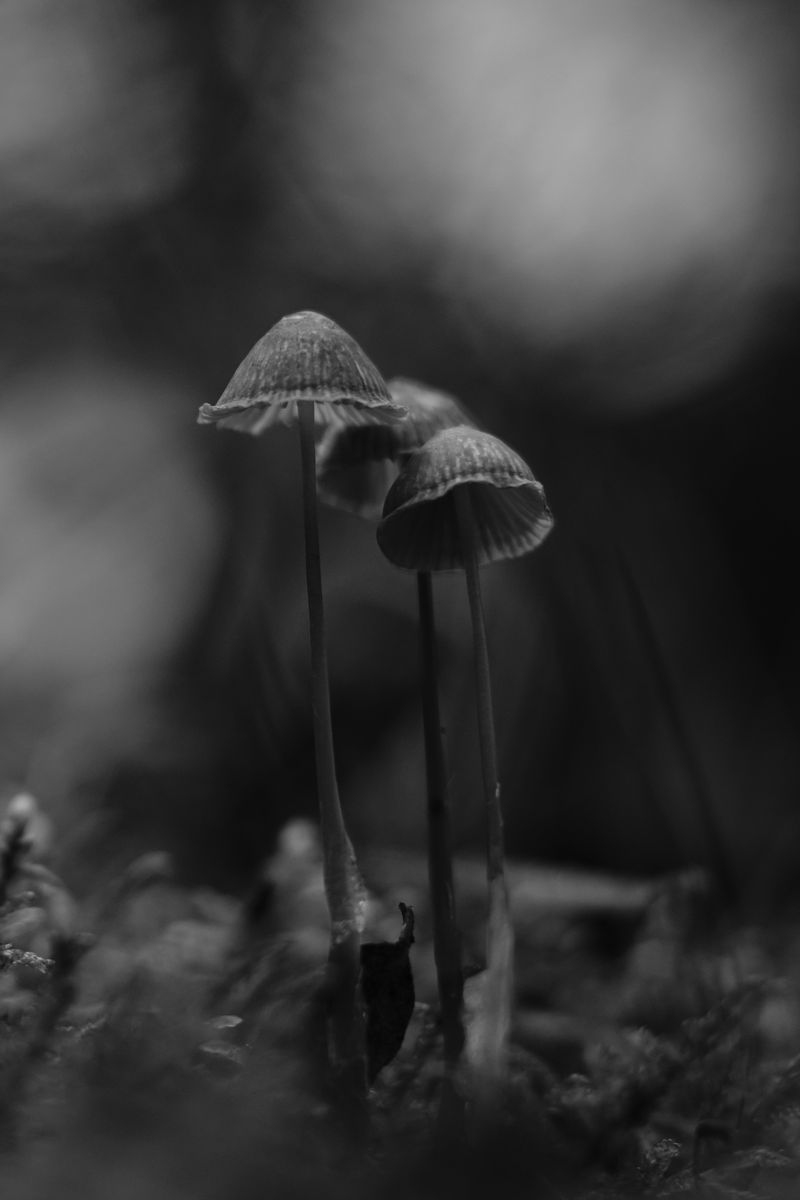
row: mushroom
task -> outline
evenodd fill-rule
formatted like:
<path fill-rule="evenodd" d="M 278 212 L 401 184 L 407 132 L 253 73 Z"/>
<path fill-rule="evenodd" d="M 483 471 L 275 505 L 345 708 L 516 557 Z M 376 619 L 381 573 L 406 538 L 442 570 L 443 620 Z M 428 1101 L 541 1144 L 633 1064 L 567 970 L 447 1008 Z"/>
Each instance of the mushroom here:
<path fill-rule="evenodd" d="M 452 1076 L 464 1045 L 463 1006 L 463 978 L 460 941 L 455 912 L 448 786 L 438 692 L 438 658 L 431 573 L 425 569 L 417 572 L 422 702 L 427 794 L 428 860 L 435 956 L 446 1064 Z M 392 397 L 407 409 L 407 419 L 386 426 L 328 427 L 320 444 L 317 460 L 318 495 L 330 504 L 366 517 L 380 517 L 387 491 L 407 457 L 443 428 L 471 423 L 464 409 L 453 396 L 410 379 L 396 378 L 387 383 Z"/>
<path fill-rule="evenodd" d="M 407 411 L 406 419 L 391 424 L 352 426 L 332 425 L 326 429 L 319 445 L 317 459 L 318 497 L 328 504 L 368 518 L 380 519 L 385 497 L 406 456 L 440 430 L 455 425 L 474 424 L 461 403 L 452 395 L 411 379 L 397 376 L 387 384 L 392 399 Z"/>
<path fill-rule="evenodd" d="M 437 433 L 422 447 L 411 453 L 386 498 L 376 538 L 385 556 L 400 568 L 431 572 L 464 569 L 472 622 L 478 727 L 487 825 L 487 875 L 488 887 L 487 958 L 479 1032 L 470 1047 L 473 1065 L 489 1081 L 502 1077 L 510 1023 L 513 980 L 513 937 L 504 867 L 503 828 L 488 654 L 479 575 L 480 565 L 523 555 L 539 546 L 554 524 L 542 488 L 523 459 L 499 439 L 474 428 L 459 425 Z"/>
<path fill-rule="evenodd" d="M 449 790 L 439 707 L 437 631 L 435 625 L 431 571 L 416 571 L 417 603 L 419 607 L 422 720 L 426 767 L 428 839 L 428 873 L 433 919 L 433 939 L 446 1063 L 452 1075 L 464 1046 L 464 981 L 453 891 Z M 454 396 L 412 379 L 398 378 L 389 381 L 390 396 L 408 410 L 407 419 L 383 426 L 330 427 L 321 441 L 317 461 L 317 478 L 320 500 L 365 517 L 379 517 L 389 488 L 411 451 L 418 449 L 435 433 L 455 425 L 472 424 L 467 413 Z"/>
<path fill-rule="evenodd" d="M 366 1092 L 362 1016 L 356 999 L 365 895 L 341 809 L 336 778 L 331 719 L 320 561 L 315 472 L 315 425 L 359 425 L 402 418 L 404 410 L 392 400 L 380 374 L 355 341 L 332 320 L 315 312 L 303 311 L 283 317 L 250 349 L 217 403 L 201 405 L 198 421 L 258 435 L 276 424 L 298 425 L 301 459 L 310 640 L 315 753 L 325 889 L 331 920 L 331 939 L 328 963 L 332 1064 L 344 1088 L 355 1101 Z"/>

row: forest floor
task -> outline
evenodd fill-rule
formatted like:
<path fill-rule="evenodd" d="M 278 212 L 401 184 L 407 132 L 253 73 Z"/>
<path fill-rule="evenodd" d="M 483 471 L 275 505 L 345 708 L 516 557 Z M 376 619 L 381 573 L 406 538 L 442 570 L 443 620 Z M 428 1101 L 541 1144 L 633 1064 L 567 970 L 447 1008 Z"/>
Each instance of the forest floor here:
<path fill-rule="evenodd" d="M 370 1090 L 370 1132 L 357 1147 L 343 1137 L 321 1077 L 315 1016 L 327 945 L 327 920 L 313 829 L 300 821 L 288 826 L 254 890 L 244 900 L 179 883 L 167 855 L 148 853 L 80 900 L 70 893 L 37 845 L 37 811 L 27 802 L 0 830 L 0 1173 L 4 1200 L 38 1200 L 79 1194 L 83 1200 L 200 1200 L 317 1195 L 362 1200 L 450 1193 L 602 1200 L 630 1197 L 796 1197 L 800 1187 L 800 914 L 768 920 L 733 915 L 717 903 L 705 874 L 695 870 L 653 881 L 620 879 L 517 862 L 509 872 L 517 932 L 517 995 L 507 1079 L 486 1113 L 466 1068 L 458 1084 L 467 1098 L 467 1135 L 445 1139 L 437 1122 L 443 1073 L 424 862 L 414 855 L 374 851 L 363 863 L 371 890 L 368 940 L 392 942 L 400 932 L 399 903 L 414 904 L 417 938 L 410 954 L 418 999 L 401 1049 Z M 456 875 L 467 968 L 467 1022 L 480 986 L 482 889 L 480 863 L 461 862 Z"/>

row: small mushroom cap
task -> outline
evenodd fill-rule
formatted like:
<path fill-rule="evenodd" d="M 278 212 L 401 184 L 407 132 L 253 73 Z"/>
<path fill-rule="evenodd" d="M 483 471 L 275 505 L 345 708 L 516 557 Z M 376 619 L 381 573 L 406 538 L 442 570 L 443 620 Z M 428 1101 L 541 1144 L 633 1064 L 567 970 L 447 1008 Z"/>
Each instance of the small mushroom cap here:
<path fill-rule="evenodd" d="M 523 459 L 496 437 L 470 427 L 458 426 L 438 432 L 423 446 L 411 454 L 387 495 L 376 536 L 384 555 L 394 564 L 411 570 L 432 572 L 464 568 L 465 560 L 452 493 L 456 487 L 469 488 L 474 520 L 473 532 L 479 564 L 517 557 L 535 549 L 552 529 L 553 519 L 542 488 Z"/>
<path fill-rule="evenodd" d="M 218 402 L 201 406 L 198 419 L 203 425 L 212 423 L 257 435 L 276 422 L 288 425 L 297 422 L 299 403 L 313 403 L 317 424 L 358 424 L 402 419 L 405 410 L 392 400 L 382 376 L 355 340 L 331 319 L 315 312 L 301 311 L 282 318 L 254 345 L 237 369 Z"/>
<path fill-rule="evenodd" d="M 368 518 L 380 518 L 386 493 L 399 472 L 398 460 L 426 442 L 438 431 L 451 426 L 472 424 L 471 419 L 457 399 L 451 395 L 410 379 L 399 377 L 389 381 L 388 386 L 392 398 L 407 411 L 405 419 L 385 425 L 329 426 L 319 445 L 317 457 L 317 478 L 319 495 L 324 502 Z"/>

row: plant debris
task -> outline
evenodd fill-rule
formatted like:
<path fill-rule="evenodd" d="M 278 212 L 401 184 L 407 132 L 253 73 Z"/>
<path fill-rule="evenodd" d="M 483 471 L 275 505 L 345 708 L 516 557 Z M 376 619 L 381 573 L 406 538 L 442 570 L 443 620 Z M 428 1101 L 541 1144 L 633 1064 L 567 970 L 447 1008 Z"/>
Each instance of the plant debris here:
<path fill-rule="evenodd" d="M 361 946 L 361 989 L 367 1015 L 366 1032 L 368 1081 L 371 1086 L 379 1072 L 395 1058 L 402 1045 L 415 1006 L 415 990 L 409 955 L 410 948 L 414 941 L 414 909 L 400 902 L 399 907 L 402 919 L 402 931 L 396 942 L 366 943 Z"/>

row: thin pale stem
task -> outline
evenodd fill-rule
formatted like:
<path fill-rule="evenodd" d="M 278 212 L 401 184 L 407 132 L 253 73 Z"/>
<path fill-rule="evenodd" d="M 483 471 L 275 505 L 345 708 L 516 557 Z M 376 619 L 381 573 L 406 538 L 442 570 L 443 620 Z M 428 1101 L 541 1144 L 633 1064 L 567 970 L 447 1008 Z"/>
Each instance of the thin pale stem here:
<path fill-rule="evenodd" d="M 472 625 L 478 728 L 483 786 L 487 825 L 487 873 L 489 900 L 487 931 L 487 964 L 482 1027 L 475 1053 L 487 1073 L 496 1077 L 502 1075 L 510 1027 L 513 984 L 513 953 L 514 943 L 504 865 L 504 839 L 488 651 L 479 574 L 478 550 L 470 494 L 467 486 L 461 485 L 452 490 L 460 542 L 462 548 Z"/>
<path fill-rule="evenodd" d="M 299 416 L 312 681 L 312 705 L 317 783 L 322 842 L 324 883 L 332 922 L 327 985 L 329 1005 L 330 1037 L 334 1074 L 350 1107 L 357 1109 L 365 1103 L 366 1087 L 363 1016 L 358 998 L 360 963 L 359 913 L 360 883 L 353 848 L 346 830 L 337 787 L 331 717 L 317 512 L 314 427 L 314 406 L 310 403 L 299 403 Z"/>
<path fill-rule="evenodd" d="M 452 1071 L 458 1062 L 464 1043 L 463 1008 L 463 980 L 460 939 L 455 916 L 450 811 L 443 731 L 441 724 L 438 687 L 438 657 L 431 574 L 419 571 L 417 580 L 420 638 L 420 659 L 427 788 L 428 863 L 433 921 L 434 947 L 446 1064 Z"/>

